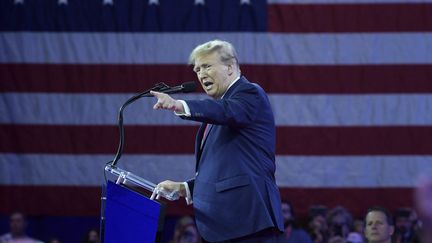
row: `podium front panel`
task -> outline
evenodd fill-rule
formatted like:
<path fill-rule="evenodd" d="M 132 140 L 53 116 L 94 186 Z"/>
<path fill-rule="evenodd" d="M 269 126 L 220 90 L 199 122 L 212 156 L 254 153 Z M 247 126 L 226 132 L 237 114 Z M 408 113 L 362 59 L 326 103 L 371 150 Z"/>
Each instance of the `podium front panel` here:
<path fill-rule="evenodd" d="M 161 207 L 159 203 L 148 198 L 130 189 L 112 182 L 108 180 L 106 195 L 105 215 L 104 238 L 104 243 L 114 243 L 141 242 L 145 243 L 150 242 L 155 242 L 159 216 Z"/>

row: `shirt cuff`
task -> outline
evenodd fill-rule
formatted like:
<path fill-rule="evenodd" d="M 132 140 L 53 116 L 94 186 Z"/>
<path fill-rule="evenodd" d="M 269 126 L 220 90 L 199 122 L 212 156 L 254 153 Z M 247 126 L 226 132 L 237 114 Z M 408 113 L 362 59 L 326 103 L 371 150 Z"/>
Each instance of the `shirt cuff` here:
<path fill-rule="evenodd" d="M 183 182 L 184 187 L 185 185 L 186 195 L 185 199 L 187 204 L 187 205 L 191 205 L 193 203 L 191 195 L 188 184 L 187 182 Z"/>
<path fill-rule="evenodd" d="M 183 100 L 177 100 L 180 101 L 182 104 L 184 109 L 184 113 L 182 113 L 174 111 L 175 115 L 180 116 L 185 116 L 189 117 L 191 116 L 190 109 L 186 102 Z"/>

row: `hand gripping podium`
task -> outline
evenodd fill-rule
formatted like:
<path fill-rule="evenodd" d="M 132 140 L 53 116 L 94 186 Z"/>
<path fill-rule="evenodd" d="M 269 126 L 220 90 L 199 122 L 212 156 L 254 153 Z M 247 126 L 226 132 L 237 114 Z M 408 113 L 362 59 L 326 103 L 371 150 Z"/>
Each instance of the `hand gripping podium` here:
<path fill-rule="evenodd" d="M 121 169 L 108 165 L 105 170 L 119 177 L 116 182 L 108 181 L 105 193 L 105 205 L 102 205 L 102 212 L 101 235 L 104 243 L 122 243 L 135 242 L 139 243 L 156 242 L 156 234 L 158 230 L 158 226 L 163 217 L 161 211 L 162 205 L 158 202 L 149 198 L 145 195 L 130 187 L 126 186 L 127 182 L 145 190 L 147 194 L 152 192 L 156 186 L 155 184 L 145 180 L 131 173 Z"/>

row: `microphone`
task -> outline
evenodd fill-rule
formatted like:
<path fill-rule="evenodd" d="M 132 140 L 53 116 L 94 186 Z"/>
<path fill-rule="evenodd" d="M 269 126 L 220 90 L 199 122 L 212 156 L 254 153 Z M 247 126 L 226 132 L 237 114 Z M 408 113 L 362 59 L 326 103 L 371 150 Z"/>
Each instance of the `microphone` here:
<path fill-rule="evenodd" d="M 120 137 L 119 145 L 114 159 L 108 163 L 115 167 L 122 154 L 124 145 L 124 136 L 123 115 L 123 111 L 125 107 L 139 99 L 145 97 L 154 97 L 150 93 L 151 90 L 155 91 L 168 94 L 180 93 L 181 92 L 185 93 L 194 92 L 196 89 L 196 85 L 194 81 L 190 81 L 174 87 L 171 87 L 162 82 L 163 83 L 157 83 L 154 87 L 136 95 L 128 99 L 120 108 L 118 114 L 119 137 Z"/>
<path fill-rule="evenodd" d="M 189 81 L 177 86 L 172 87 L 166 86 L 158 90 L 155 90 L 155 91 L 168 94 L 181 93 L 185 93 L 194 92 L 196 89 L 196 83 L 192 81 Z"/>

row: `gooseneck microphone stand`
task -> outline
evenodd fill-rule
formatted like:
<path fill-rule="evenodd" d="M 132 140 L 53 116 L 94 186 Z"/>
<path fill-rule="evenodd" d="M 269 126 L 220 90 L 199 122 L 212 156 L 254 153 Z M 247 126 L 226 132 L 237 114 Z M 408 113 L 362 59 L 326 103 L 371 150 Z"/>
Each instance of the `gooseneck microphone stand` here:
<path fill-rule="evenodd" d="M 115 168 L 117 163 L 121 156 L 123 152 L 124 144 L 124 135 L 123 116 L 123 112 L 126 107 L 130 104 L 143 97 L 147 97 L 151 96 L 149 91 L 154 91 L 161 92 L 170 88 L 169 86 L 164 83 L 159 83 L 154 86 L 154 87 L 136 95 L 128 99 L 120 108 L 118 113 L 118 117 L 119 139 L 119 143 L 117 151 L 115 156 L 113 160 L 109 162 L 110 166 Z"/>
<path fill-rule="evenodd" d="M 160 92 L 167 91 L 171 89 L 169 86 L 164 83 L 158 83 L 153 87 L 143 92 L 133 96 L 126 101 L 120 108 L 118 114 L 119 142 L 116 154 L 113 160 L 107 163 L 104 169 L 104 173 L 105 183 L 102 187 L 101 206 L 101 216 L 100 235 L 100 239 L 102 243 L 104 242 L 105 224 L 105 218 L 106 192 L 106 183 L 108 182 L 106 176 L 106 172 L 110 173 L 117 177 L 116 184 L 125 184 L 126 182 L 130 182 L 136 186 L 142 187 L 149 191 L 153 191 L 156 186 L 157 185 L 144 179 L 125 170 L 121 169 L 116 166 L 123 152 L 124 146 L 124 136 L 123 113 L 124 109 L 130 104 L 143 97 L 151 97 L 150 91 L 155 91 Z M 174 200 L 178 199 L 170 195 L 163 195 L 163 197 L 169 200 Z"/>

